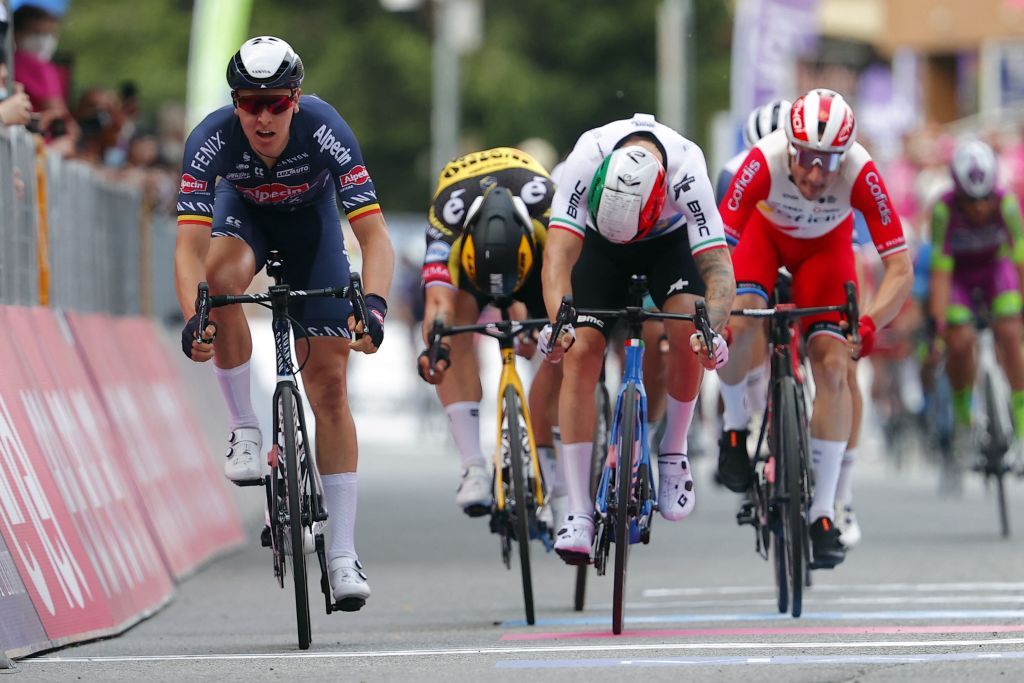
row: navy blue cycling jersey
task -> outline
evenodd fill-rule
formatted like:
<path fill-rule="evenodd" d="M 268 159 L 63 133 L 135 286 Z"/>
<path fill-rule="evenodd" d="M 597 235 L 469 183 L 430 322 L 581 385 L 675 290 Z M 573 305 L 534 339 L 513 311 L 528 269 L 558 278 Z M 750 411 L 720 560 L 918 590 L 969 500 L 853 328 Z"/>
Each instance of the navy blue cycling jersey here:
<path fill-rule="evenodd" d="M 328 192 L 337 192 L 341 208 L 350 220 L 380 212 L 374 185 L 363 161 L 355 135 L 340 114 L 329 104 L 315 96 L 301 96 L 298 111 L 293 115 L 288 142 L 279 160 L 269 169 L 252 149 L 232 106 L 228 105 L 211 113 L 192 131 L 186 143 L 177 208 L 178 225 L 190 224 L 212 226 L 214 191 L 217 178 L 232 185 L 246 202 L 259 207 L 290 209 L 314 204 Z"/>

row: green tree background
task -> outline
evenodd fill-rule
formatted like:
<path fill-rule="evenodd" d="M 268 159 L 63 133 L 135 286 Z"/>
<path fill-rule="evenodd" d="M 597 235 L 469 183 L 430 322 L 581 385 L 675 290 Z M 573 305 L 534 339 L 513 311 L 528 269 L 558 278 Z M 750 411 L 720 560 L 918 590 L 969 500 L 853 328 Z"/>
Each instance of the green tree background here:
<path fill-rule="evenodd" d="M 640 111 L 655 112 L 656 0 L 529 0 L 485 0 L 484 33 L 481 49 L 462 57 L 464 149 L 516 144 L 529 137 L 545 138 L 564 154 L 583 130 Z M 341 2 L 318 0 L 254 0 L 249 34 L 274 34 L 288 40 L 302 56 L 308 71 L 304 91 L 316 93 L 332 103 L 355 129 L 386 210 L 422 211 L 434 186 L 429 167 L 431 74 L 431 6 L 409 13 L 387 13 L 376 0 Z M 73 56 L 73 97 L 90 87 L 115 87 L 125 79 L 137 82 L 144 118 L 153 121 L 161 102 L 184 102 L 191 10 L 191 0 L 72 0 L 61 36 L 61 49 Z M 681 132 L 703 145 L 707 139 L 710 114 L 728 106 L 728 78 L 732 4 L 715 0 L 695 0 L 695 27 L 689 52 L 695 59 L 692 129 Z"/>

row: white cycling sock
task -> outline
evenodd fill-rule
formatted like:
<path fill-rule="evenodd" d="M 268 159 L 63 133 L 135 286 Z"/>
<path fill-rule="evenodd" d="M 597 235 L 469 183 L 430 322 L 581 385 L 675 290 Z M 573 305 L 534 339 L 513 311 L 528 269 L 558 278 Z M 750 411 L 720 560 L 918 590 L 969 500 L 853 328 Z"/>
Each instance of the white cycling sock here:
<path fill-rule="evenodd" d="M 566 481 L 564 465 L 564 453 L 560 430 L 557 425 L 552 428 L 553 445 L 555 461 L 555 465 L 554 480 L 551 485 L 550 495 L 553 497 L 566 495 Z M 559 524 L 561 520 L 556 520 Z"/>
<path fill-rule="evenodd" d="M 556 475 L 557 465 L 555 458 L 553 447 L 537 446 L 538 459 L 543 479 L 545 483 L 546 495 L 549 498 L 552 494 L 552 489 Z"/>
<path fill-rule="evenodd" d="M 845 505 L 851 505 L 853 498 L 853 466 L 858 453 L 858 448 L 847 448 L 842 459 L 841 468 L 837 488 L 836 497 L 838 501 Z"/>
<path fill-rule="evenodd" d="M 329 517 L 331 536 L 326 558 L 331 561 L 339 557 L 349 557 L 358 559 L 354 544 L 354 539 L 357 505 L 357 472 L 346 472 L 345 473 L 327 474 L 321 476 L 324 494 L 324 505 Z"/>
<path fill-rule="evenodd" d="M 474 466 L 487 467 L 480 443 L 480 431 L 479 402 L 466 401 L 449 404 L 445 409 L 450 421 L 452 433 L 461 458 L 463 468 Z"/>
<path fill-rule="evenodd" d="M 747 387 L 745 379 L 737 384 L 730 385 L 720 379 L 719 386 L 724 405 L 723 424 L 723 431 L 748 429 L 749 413 L 746 398 Z"/>
<path fill-rule="evenodd" d="M 591 442 L 563 444 L 565 483 L 568 495 L 568 514 L 572 515 L 589 516 L 593 515 L 594 505 L 590 493 L 590 483 L 591 461 L 593 446 Z M 563 520 L 558 520 L 559 525 Z"/>
<path fill-rule="evenodd" d="M 747 374 L 745 379 L 746 387 L 746 395 L 747 405 L 751 414 L 755 415 L 763 413 L 766 407 L 768 383 L 770 372 L 769 364 L 766 362 L 756 367 Z"/>
<path fill-rule="evenodd" d="M 693 417 L 696 405 L 696 398 L 689 401 L 678 401 L 668 394 L 666 409 L 666 427 L 659 446 L 659 454 L 687 454 L 687 436 Z"/>
<path fill-rule="evenodd" d="M 842 464 L 843 455 L 847 441 L 829 441 L 810 437 L 811 465 L 814 476 L 815 488 L 813 500 L 809 512 L 809 521 L 812 523 L 822 516 L 833 520 L 836 490 Z"/>
<path fill-rule="evenodd" d="M 214 365 L 214 372 L 230 413 L 230 422 L 232 430 L 244 427 L 258 427 L 259 422 L 253 407 L 251 397 L 251 383 L 250 361 L 247 361 L 233 368 L 222 368 Z"/>

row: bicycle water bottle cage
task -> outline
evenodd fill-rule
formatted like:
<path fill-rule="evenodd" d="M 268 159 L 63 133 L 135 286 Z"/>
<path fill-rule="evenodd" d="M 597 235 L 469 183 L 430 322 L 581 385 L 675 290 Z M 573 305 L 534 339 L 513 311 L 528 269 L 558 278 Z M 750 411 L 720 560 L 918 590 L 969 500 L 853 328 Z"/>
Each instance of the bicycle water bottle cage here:
<path fill-rule="evenodd" d="M 276 284 L 280 284 L 283 277 L 283 264 L 279 252 L 275 250 L 271 250 L 268 254 L 266 265 L 266 274 L 273 279 Z"/>

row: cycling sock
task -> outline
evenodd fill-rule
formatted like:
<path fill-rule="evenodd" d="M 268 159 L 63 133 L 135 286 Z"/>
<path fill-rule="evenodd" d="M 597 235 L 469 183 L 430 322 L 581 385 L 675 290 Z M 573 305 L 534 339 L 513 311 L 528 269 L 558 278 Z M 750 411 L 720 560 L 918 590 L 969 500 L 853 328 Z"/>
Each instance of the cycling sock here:
<path fill-rule="evenodd" d="M 666 408 L 666 427 L 657 452 L 671 454 L 685 454 L 687 450 L 687 437 L 690 425 L 693 417 L 697 398 L 686 401 L 678 401 L 668 394 Z"/>
<path fill-rule="evenodd" d="M 537 446 L 538 459 L 545 484 L 546 497 L 551 497 L 558 494 L 554 491 L 557 479 L 557 471 L 558 467 L 555 455 L 554 448 L 549 446 Z"/>
<path fill-rule="evenodd" d="M 467 469 L 472 466 L 487 467 L 480 443 L 480 431 L 479 402 L 470 401 L 452 403 L 444 408 L 449 418 L 454 439 L 461 458 L 463 468 Z"/>
<path fill-rule="evenodd" d="M 252 405 L 250 383 L 250 361 L 247 361 L 233 368 L 222 368 L 214 365 L 214 372 L 229 410 L 231 430 L 243 427 L 258 427 L 259 422 Z"/>
<path fill-rule="evenodd" d="M 326 558 L 331 561 L 339 557 L 349 557 L 358 559 L 354 544 L 354 538 L 357 504 L 357 472 L 346 472 L 334 474 L 325 474 L 321 476 L 324 493 L 324 505 L 329 517 L 331 532 L 331 536 Z"/>
<path fill-rule="evenodd" d="M 763 413 L 766 405 L 767 397 L 768 381 L 770 374 L 768 363 L 764 363 L 756 367 L 747 374 L 745 379 L 746 391 L 746 398 L 750 413 L 755 415 Z"/>
<path fill-rule="evenodd" d="M 724 404 L 723 427 L 724 431 L 748 429 L 749 415 L 746 399 L 746 384 L 744 380 L 736 384 L 728 384 L 720 380 L 720 392 Z"/>
<path fill-rule="evenodd" d="M 843 455 L 838 483 L 836 489 L 836 499 L 845 505 L 851 505 L 853 498 L 853 467 L 859 450 L 855 447 L 853 448 L 848 448 Z"/>
<path fill-rule="evenodd" d="M 1014 434 L 1019 438 L 1024 437 L 1024 390 L 1011 391 L 1011 403 L 1014 421 Z"/>
<path fill-rule="evenodd" d="M 967 426 L 971 425 L 972 397 L 972 388 L 967 388 L 958 390 L 954 389 L 953 394 L 954 414 L 957 425 Z"/>
<path fill-rule="evenodd" d="M 842 465 L 843 456 L 847 441 L 830 441 L 810 437 L 811 463 L 814 477 L 815 487 L 813 500 L 811 505 L 809 518 L 812 523 L 821 517 L 833 518 L 837 485 Z"/>
<path fill-rule="evenodd" d="M 590 483 L 591 461 L 593 446 L 590 441 L 581 443 L 563 444 L 563 453 L 565 460 L 565 483 L 569 499 L 567 514 L 572 515 L 589 516 L 593 515 L 594 505 L 590 493 Z M 559 525 L 563 520 L 558 520 Z"/>

